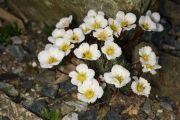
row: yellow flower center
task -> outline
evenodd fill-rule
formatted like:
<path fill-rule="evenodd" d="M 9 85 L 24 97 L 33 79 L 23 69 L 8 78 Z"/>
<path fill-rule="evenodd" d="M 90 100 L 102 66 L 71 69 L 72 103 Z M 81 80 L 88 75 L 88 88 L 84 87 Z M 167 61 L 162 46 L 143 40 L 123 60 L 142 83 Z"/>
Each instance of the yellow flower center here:
<path fill-rule="evenodd" d="M 61 50 L 65 52 L 69 50 L 70 48 L 70 44 L 64 44 L 61 48 Z"/>
<path fill-rule="evenodd" d="M 86 73 L 78 73 L 77 78 L 79 81 L 84 82 L 85 81 L 87 77 Z"/>
<path fill-rule="evenodd" d="M 48 64 L 51 64 L 57 62 L 58 60 L 56 57 L 50 56 L 48 60 Z"/>
<path fill-rule="evenodd" d="M 103 31 L 104 32 L 100 32 L 98 36 L 99 39 L 103 41 L 105 41 L 108 37 L 107 33 Z"/>
<path fill-rule="evenodd" d="M 148 64 L 145 65 L 146 68 L 151 70 L 154 69 L 154 65 Z"/>
<path fill-rule="evenodd" d="M 118 30 L 118 28 L 115 24 L 111 24 L 113 25 L 110 25 L 110 28 L 115 32 L 119 31 Z"/>
<path fill-rule="evenodd" d="M 93 23 L 93 28 L 96 29 L 100 28 L 100 22 L 96 21 Z"/>
<path fill-rule="evenodd" d="M 116 52 L 115 51 L 114 47 L 110 46 L 111 47 L 108 47 L 106 52 L 108 55 L 112 55 Z"/>
<path fill-rule="evenodd" d="M 87 52 L 86 50 L 83 54 L 83 58 L 90 59 L 92 59 L 93 56 L 91 51 L 89 49 Z"/>
<path fill-rule="evenodd" d="M 122 75 L 118 75 L 114 77 L 121 83 L 124 79 L 124 77 Z"/>
<path fill-rule="evenodd" d="M 142 56 L 144 60 L 144 61 L 148 61 L 149 59 L 149 55 L 147 54 L 143 54 L 143 56 Z"/>
<path fill-rule="evenodd" d="M 145 30 L 149 30 L 150 27 L 148 23 L 143 23 L 142 26 Z"/>
<path fill-rule="evenodd" d="M 129 24 L 127 20 L 123 20 L 121 23 L 122 28 L 123 27 L 127 27 Z"/>
<path fill-rule="evenodd" d="M 138 83 L 137 88 L 138 93 L 139 92 L 143 92 L 144 90 L 145 89 L 143 84 L 142 83 Z"/>
<path fill-rule="evenodd" d="M 79 40 L 79 36 L 77 34 L 73 33 L 72 40 L 76 41 L 77 43 Z"/>
<path fill-rule="evenodd" d="M 91 99 L 95 96 L 95 92 L 91 89 L 87 89 L 89 90 L 86 90 L 84 94 L 87 99 Z"/>
<path fill-rule="evenodd" d="M 90 29 L 86 27 L 83 29 L 84 33 L 87 33 Z"/>

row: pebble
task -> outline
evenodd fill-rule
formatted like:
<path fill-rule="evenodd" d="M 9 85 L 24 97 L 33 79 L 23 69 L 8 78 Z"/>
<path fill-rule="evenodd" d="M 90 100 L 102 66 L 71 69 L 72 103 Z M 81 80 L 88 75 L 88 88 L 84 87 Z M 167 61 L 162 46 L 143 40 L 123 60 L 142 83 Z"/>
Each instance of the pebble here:
<path fill-rule="evenodd" d="M 83 111 L 78 113 L 78 120 L 96 120 L 97 119 L 98 111 L 99 110 L 95 109 L 93 110 Z"/>
<path fill-rule="evenodd" d="M 55 99 L 58 91 L 59 86 L 57 85 L 53 85 L 48 84 L 44 85 L 40 93 L 42 94 L 40 95 L 46 96 L 52 99 Z"/>
<path fill-rule="evenodd" d="M 78 120 L 78 114 L 76 113 L 71 113 L 67 114 L 66 116 L 64 116 L 62 120 Z"/>
<path fill-rule="evenodd" d="M 121 114 L 125 108 L 124 106 L 117 106 L 119 107 L 115 107 L 113 108 L 108 112 L 107 113 L 103 120 L 128 120 L 127 116 L 125 115 L 121 115 Z"/>
<path fill-rule="evenodd" d="M 46 85 L 48 83 L 53 83 L 54 80 L 55 82 L 56 76 L 56 72 L 54 71 L 48 70 L 44 70 L 44 71 L 38 74 L 35 79 L 39 82 L 41 83 L 39 84 Z"/>
<path fill-rule="evenodd" d="M 14 36 L 10 38 L 13 44 L 20 45 L 23 43 L 22 39 L 18 36 Z"/>
<path fill-rule="evenodd" d="M 33 100 L 35 101 L 30 100 L 22 101 L 22 104 L 25 108 L 39 116 L 42 116 L 43 112 L 48 109 L 48 107 L 47 103 L 45 99 L 42 99 L 38 100 Z"/>
<path fill-rule="evenodd" d="M 151 108 L 150 101 L 148 100 L 146 100 L 143 106 L 143 108 L 142 108 L 145 113 L 148 114 L 151 112 Z"/>
<path fill-rule="evenodd" d="M 157 113 L 163 113 L 163 110 L 159 109 L 158 108 Z"/>

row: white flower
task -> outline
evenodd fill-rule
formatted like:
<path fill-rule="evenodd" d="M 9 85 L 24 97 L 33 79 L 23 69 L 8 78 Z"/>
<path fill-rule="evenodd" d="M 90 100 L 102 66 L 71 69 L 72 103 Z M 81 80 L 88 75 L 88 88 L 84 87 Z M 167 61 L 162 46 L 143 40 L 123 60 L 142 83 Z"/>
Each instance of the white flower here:
<path fill-rule="evenodd" d="M 52 32 L 52 36 L 48 37 L 49 42 L 53 43 L 57 40 L 56 39 L 60 38 L 64 38 L 64 36 L 66 32 L 64 29 L 56 29 Z"/>
<path fill-rule="evenodd" d="M 80 27 L 85 35 L 90 33 L 91 31 L 92 30 L 88 28 L 85 23 L 83 23 L 78 27 Z"/>
<path fill-rule="evenodd" d="M 65 17 L 61 18 L 59 22 L 56 24 L 56 28 L 63 29 L 67 27 L 69 27 L 69 26 L 72 21 L 72 15 L 68 16 L 70 17 Z"/>
<path fill-rule="evenodd" d="M 89 67 L 85 64 L 80 64 L 76 67 L 76 71 L 73 71 L 69 73 L 69 75 L 71 78 L 71 83 L 75 85 L 80 86 L 86 81 L 88 80 L 92 80 L 93 79 L 95 74 L 94 70 L 90 69 L 87 68 Z"/>
<path fill-rule="evenodd" d="M 154 31 L 156 29 L 156 25 L 151 19 L 149 16 L 141 16 L 139 20 L 139 25 L 143 30 L 148 31 Z"/>
<path fill-rule="evenodd" d="M 150 93 L 151 87 L 147 80 L 141 77 L 140 76 L 139 80 L 136 80 L 132 82 L 131 87 L 132 91 L 137 94 L 139 95 L 143 95 L 147 97 L 148 97 Z"/>
<path fill-rule="evenodd" d="M 156 23 L 156 29 L 154 31 L 160 32 L 164 30 L 164 29 L 163 25 L 159 23 L 160 21 L 160 14 L 157 12 L 153 12 L 152 14 L 151 10 L 149 10 L 146 12 L 146 16 L 150 16 L 152 20 L 152 21 Z"/>
<path fill-rule="evenodd" d="M 100 11 L 96 12 L 96 11 L 91 9 L 91 10 L 88 11 L 87 15 L 84 19 L 83 21 L 85 21 L 91 17 L 97 17 L 95 16 L 100 15 L 104 16 L 104 12 Z"/>
<path fill-rule="evenodd" d="M 98 11 L 96 14 L 96 11 L 91 9 L 91 10 L 88 11 L 87 16 L 90 17 L 94 17 L 98 15 L 100 15 L 104 16 L 104 12 L 102 11 Z"/>
<path fill-rule="evenodd" d="M 144 64 L 151 61 L 151 62 L 156 61 L 156 56 L 154 52 L 153 52 L 151 47 L 149 46 L 144 46 L 146 47 L 141 47 L 143 48 L 139 49 L 140 61 L 143 65 Z"/>
<path fill-rule="evenodd" d="M 127 13 L 126 15 L 123 11 L 118 11 L 117 15 L 116 16 L 116 20 L 120 23 L 121 27 L 125 30 L 131 30 L 131 29 L 136 27 L 136 24 L 134 24 L 136 20 L 136 18 L 135 14 L 131 13 Z"/>
<path fill-rule="evenodd" d="M 142 71 L 145 72 L 149 72 L 154 75 L 155 73 L 156 75 L 156 69 L 160 69 L 161 67 L 162 66 L 158 65 L 157 61 L 158 63 L 157 59 L 156 61 L 149 62 L 144 64 L 142 64 L 143 68 Z"/>
<path fill-rule="evenodd" d="M 117 44 L 113 42 L 107 41 L 107 43 L 106 41 L 104 45 L 101 49 L 101 50 L 106 56 L 108 60 L 115 59 L 115 58 L 120 56 L 122 53 L 121 49 Z"/>
<path fill-rule="evenodd" d="M 120 25 L 117 21 L 118 20 L 115 20 L 111 18 L 109 18 L 108 21 L 109 25 L 112 30 L 114 35 L 117 37 L 119 37 L 121 33 L 122 29 Z"/>
<path fill-rule="evenodd" d="M 97 15 L 94 17 L 90 17 L 86 18 L 84 22 L 85 22 L 86 25 L 89 29 L 94 30 L 101 28 L 105 28 L 107 26 L 108 22 L 104 17 L 103 15 Z"/>
<path fill-rule="evenodd" d="M 101 55 L 100 50 L 99 52 L 97 44 L 94 44 L 90 45 L 87 43 L 83 43 L 78 47 L 80 48 L 76 48 L 74 51 L 74 53 L 77 58 L 91 60 L 97 60 Z"/>
<path fill-rule="evenodd" d="M 70 53 L 71 49 L 74 48 L 74 45 L 70 43 L 71 42 L 64 39 L 60 38 L 56 40 L 54 44 L 54 46 L 57 46 L 60 50 L 64 52 L 66 56 Z"/>
<path fill-rule="evenodd" d="M 130 72 L 125 68 L 119 65 L 114 65 L 111 70 L 111 72 L 107 73 L 104 74 L 104 78 L 105 80 L 108 84 L 112 84 L 115 85 L 116 88 L 120 88 L 124 86 L 128 83 L 129 83 L 131 79 L 130 76 Z"/>
<path fill-rule="evenodd" d="M 64 56 L 64 52 L 60 51 L 58 48 L 54 47 L 50 47 L 42 51 L 38 54 L 38 59 L 42 68 L 51 68 L 55 65 L 58 65 L 62 60 Z"/>
<path fill-rule="evenodd" d="M 98 40 L 103 41 L 113 41 L 114 40 L 113 36 L 113 32 L 110 27 L 107 27 L 103 29 L 101 28 L 102 29 L 97 29 L 94 33 L 93 31 L 93 36 L 97 38 Z"/>
<path fill-rule="evenodd" d="M 73 43 L 78 43 L 82 42 L 85 38 L 85 37 L 82 30 L 80 28 L 76 28 L 72 30 L 67 30 L 65 35 L 64 38 L 65 38 Z"/>
<path fill-rule="evenodd" d="M 78 87 L 78 91 L 79 93 L 77 95 L 79 100 L 80 100 L 87 103 L 93 103 L 99 98 L 101 98 L 104 92 L 102 88 L 102 87 L 99 86 L 99 84 L 96 79 L 92 79 L 88 81 L 86 81 L 81 85 L 83 86 Z"/>

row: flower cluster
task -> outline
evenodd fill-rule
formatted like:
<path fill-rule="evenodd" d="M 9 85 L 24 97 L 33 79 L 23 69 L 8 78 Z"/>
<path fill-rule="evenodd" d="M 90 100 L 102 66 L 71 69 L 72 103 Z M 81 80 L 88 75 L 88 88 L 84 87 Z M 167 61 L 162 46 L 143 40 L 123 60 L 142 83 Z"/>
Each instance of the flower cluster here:
<path fill-rule="evenodd" d="M 149 10 L 147 11 L 145 16 L 141 16 L 139 20 L 139 24 L 142 29 L 146 31 L 155 31 L 160 32 L 164 30 L 163 26 L 161 26 L 163 25 L 159 23 L 160 21 L 160 14 L 157 12 L 153 12 L 153 13 Z"/>
<path fill-rule="evenodd" d="M 79 59 L 83 59 L 87 61 L 95 61 L 99 59 L 103 55 L 109 60 L 115 59 L 121 56 L 122 50 L 118 43 L 115 43 L 114 39 L 120 37 L 122 32 L 131 30 L 137 27 L 136 24 L 137 18 L 135 14 L 131 13 L 125 13 L 122 11 L 118 11 L 115 18 L 106 19 L 104 12 L 100 11 L 89 10 L 83 21 L 85 21 L 77 28 L 71 28 L 71 23 L 73 18 L 72 15 L 68 17 L 61 18 L 59 22 L 56 25 L 56 27 L 51 36 L 48 37 L 49 44 L 46 45 L 44 50 L 41 51 L 38 55 L 38 59 L 42 68 L 51 68 L 54 66 L 59 64 L 63 59 L 65 57 L 72 53 Z M 102 86 L 100 85 L 98 80 L 101 79 L 105 81 L 106 83 L 114 85 L 116 88 L 120 88 L 126 85 L 131 82 L 131 78 L 130 73 L 127 69 L 122 66 L 117 64 L 113 65 L 111 71 L 103 74 L 105 75 L 98 75 L 94 70 L 89 68 L 86 64 L 79 64 L 76 68 L 76 70 L 69 73 L 71 79 L 71 83 L 78 87 L 78 99 L 89 103 L 93 103 L 97 99 L 102 97 L 104 92 Z M 143 72 L 150 72 L 154 75 L 156 73 L 155 69 L 162 68 L 158 64 L 157 58 L 155 54 L 149 46 L 139 49 L 140 61 L 143 67 Z M 152 13 L 148 11 L 145 16 L 141 16 L 139 20 L 139 26 L 145 31 L 163 31 L 163 26 L 159 23 L 160 19 L 160 15 L 156 12 Z M 144 95 L 148 97 L 151 88 L 149 83 L 144 78 L 140 77 L 139 79 L 137 78 L 132 82 L 131 87 L 133 92 L 139 95 Z M 95 43 L 92 44 L 92 41 L 88 41 L 85 37 L 89 35 L 89 37 L 93 37 L 93 41 L 95 38 Z M 100 76 L 96 80 L 95 76 Z"/>
<path fill-rule="evenodd" d="M 81 64 L 76 67 L 76 71 L 73 71 L 69 73 L 69 75 L 71 78 L 71 83 L 78 86 L 78 92 L 79 92 L 77 96 L 78 96 L 78 99 L 83 101 L 86 102 L 91 103 L 95 102 L 97 98 L 101 98 L 103 94 L 103 90 L 101 86 L 100 87 L 98 81 L 94 78 L 95 74 L 94 70 L 87 68 L 89 67 L 85 64 Z"/>
<path fill-rule="evenodd" d="M 153 52 L 151 47 L 150 46 L 146 46 L 144 47 L 140 49 L 139 48 L 140 61 L 142 65 L 143 69 L 141 70 L 144 72 L 149 72 L 154 75 L 155 73 L 156 75 L 156 71 L 154 70 L 162 68 L 160 67 L 162 66 L 158 65 L 158 59 L 155 53 Z"/>

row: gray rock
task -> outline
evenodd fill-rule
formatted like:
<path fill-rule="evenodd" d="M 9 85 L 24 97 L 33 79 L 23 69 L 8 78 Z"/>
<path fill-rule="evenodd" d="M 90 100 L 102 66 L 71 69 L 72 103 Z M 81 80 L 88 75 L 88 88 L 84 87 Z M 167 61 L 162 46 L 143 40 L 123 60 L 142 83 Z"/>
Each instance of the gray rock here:
<path fill-rule="evenodd" d="M 13 97 L 17 97 L 19 95 L 19 91 L 14 88 L 14 86 L 8 83 L 2 82 L 0 82 L 0 90 L 2 91 L 9 96 Z"/>
<path fill-rule="evenodd" d="M 165 109 L 169 111 L 173 111 L 173 109 L 171 105 L 166 102 L 160 102 L 160 105 Z"/>
<path fill-rule="evenodd" d="M 41 95 L 44 96 L 54 99 L 55 99 L 56 96 L 58 91 L 59 86 L 57 85 L 52 85 L 48 84 L 44 86 L 43 87 L 41 91 Z"/>
<path fill-rule="evenodd" d="M 143 106 L 142 110 L 147 114 L 149 114 L 151 112 L 151 108 L 150 101 L 148 100 L 146 100 Z"/>
<path fill-rule="evenodd" d="M 160 99 L 160 103 L 161 107 L 162 107 L 167 110 L 169 111 L 173 111 L 173 108 L 177 107 L 176 106 L 174 101 L 173 101 L 168 97 L 163 97 Z"/>
<path fill-rule="evenodd" d="M 127 116 L 121 115 L 121 112 L 125 109 L 124 106 L 120 106 L 112 108 L 108 113 L 107 111 L 106 117 L 105 115 L 104 120 L 128 120 Z"/>
<path fill-rule="evenodd" d="M 66 116 L 64 116 L 62 120 L 78 120 L 78 114 L 76 113 L 71 113 L 67 114 Z"/>
<path fill-rule="evenodd" d="M 21 88 L 23 93 L 27 92 L 28 91 L 33 87 L 34 83 L 34 81 L 25 79 L 21 80 Z"/>
<path fill-rule="evenodd" d="M 58 21 L 59 18 L 62 17 L 72 14 L 74 17 L 78 22 L 82 21 L 86 14 L 89 9 L 93 9 L 100 10 L 104 11 L 107 16 L 110 17 L 114 17 L 117 12 L 117 11 L 121 10 L 126 11 L 134 11 L 139 14 L 141 14 L 145 12 L 148 8 L 150 4 L 156 3 L 155 0 L 102 0 L 73 0 L 75 1 L 69 0 L 59 0 L 55 1 L 49 0 L 43 1 L 45 0 L 32 0 L 27 2 L 27 0 L 17 0 L 11 1 L 13 0 L 8 0 L 9 5 L 10 4 L 14 4 L 23 11 L 24 15 L 25 13 L 28 18 L 38 21 L 46 23 L 50 25 L 51 23 L 51 25 Z M 153 7 L 157 5 L 152 5 Z M 43 12 L 46 11 L 46 13 Z"/>
<path fill-rule="evenodd" d="M 46 100 L 42 99 L 38 100 L 31 101 L 31 100 L 22 101 L 22 104 L 25 108 L 39 116 L 43 116 L 42 115 L 45 110 L 48 110 L 48 106 Z"/>
<path fill-rule="evenodd" d="M 64 103 L 75 108 L 75 111 L 80 111 L 78 112 L 83 111 L 87 110 L 87 108 L 88 104 L 80 101 L 67 101 Z"/>
<path fill-rule="evenodd" d="M 59 84 L 59 91 L 60 95 L 62 95 L 68 93 L 77 91 L 77 87 L 74 85 L 68 80 L 68 81 L 63 82 Z"/>
<path fill-rule="evenodd" d="M 22 39 L 18 36 L 14 36 L 9 39 L 11 40 L 13 44 L 17 45 L 21 45 L 23 43 Z"/>
<path fill-rule="evenodd" d="M 40 83 L 40 84 L 45 85 L 48 83 L 50 84 L 54 82 L 52 81 L 55 81 L 56 77 L 56 75 L 55 71 L 45 70 L 44 71 L 38 74 L 35 79 Z"/>
<path fill-rule="evenodd" d="M 15 57 L 17 61 L 21 61 L 24 60 L 27 55 L 26 56 L 27 52 L 21 47 L 23 46 L 14 45 L 10 45 L 12 46 L 8 46 L 8 50 L 10 53 L 11 54 Z"/>
<path fill-rule="evenodd" d="M 78 119 L 81 120 L 96 120 L 97 119 L 98 111 L 96 108 L 95 110 L 91 110 L 79 112 L 78 115 Z"/>
<path fill-rule="evenodd" d="M 32 40 L 32 41 L 27 42 L 25 45 L 26 50 L 31 54 L 36 55 L 36 51 L 37 47 L 38 46 L 36 42 Z"/>

